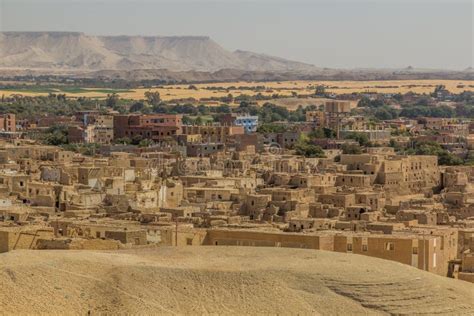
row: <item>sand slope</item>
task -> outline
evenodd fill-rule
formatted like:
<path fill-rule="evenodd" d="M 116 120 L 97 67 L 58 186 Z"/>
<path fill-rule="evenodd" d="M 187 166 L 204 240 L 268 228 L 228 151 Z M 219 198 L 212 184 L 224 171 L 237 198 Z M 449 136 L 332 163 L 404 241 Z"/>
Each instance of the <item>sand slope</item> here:
<path fill-rule="evenodd" d="M 400 264 L 368 257 L 310 250 L 271 248 L 207 247 L 187 247 L 183 248 L 164 248 L 114 252 L 68 251 L 16 251 L 0 255 L 0 311 L 9 314 L 40 313 L 54 313 L 83 314 L 89 312 L 164 314 L 250 314 L 261 313 L 329 315 L 414 314 L 441 314 L 466 315 L 474 313 L 474 284 L 441 277 Z"/>

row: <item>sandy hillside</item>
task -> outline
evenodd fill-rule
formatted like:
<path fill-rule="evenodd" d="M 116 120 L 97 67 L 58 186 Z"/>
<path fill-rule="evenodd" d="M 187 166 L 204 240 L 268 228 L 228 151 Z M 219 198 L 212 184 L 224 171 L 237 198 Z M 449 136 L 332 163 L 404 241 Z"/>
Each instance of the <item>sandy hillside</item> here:
<path fill-rule="evenodd" d="M 226 50 L 207 36 L 97 36 L 74 32 L 0 32 L 0 69 L 27 69 L 74 70 L 78 71 L 91 70 L 123 70 L 146 69 L 166 69 L 174 71 L 186 71 L 190 70 L 207 71 L 215 71 L 228 68 L 252 71 L 285 71 L 315 69 L 312 65 L 249 52 L 237 51 L 233 52 Z"/>
<path fill-rule="evenodd" d="M 275 248 L 203 247 L 187 247 L 183 248 L 164 248 L 117 252 L 65 251 L 16 251 L 0 255 L 0 311 L 7 314 L 44 313 L 65 314 L 83 314 L 90 312 L 161 314 L 279 314 L 344 315 L 401 314 L 439 314 L 468 315 L 474 312 L 474 284 L 438 276 L 396 263 L 362 256 L 310 250 Z"/>

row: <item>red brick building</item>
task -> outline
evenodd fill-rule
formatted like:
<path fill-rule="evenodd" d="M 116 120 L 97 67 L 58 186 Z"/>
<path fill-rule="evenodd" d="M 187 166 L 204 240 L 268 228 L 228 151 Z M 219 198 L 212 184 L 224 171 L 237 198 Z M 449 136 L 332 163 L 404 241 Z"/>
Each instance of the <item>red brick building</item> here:
<path fill-rule="evenodd" d="M 154 114 L 144 115 L 133 114 L 129 115 L 114 115 L 114 139 L 123 138 L 129 138 L 140 137 L 144 139 L 150 139 L 154 141 L 161 141 L 174 136 L 181 134 L 182 122 L 182 115 L 166 114 Z"/>
<path fill-rule="evenodd" d="M 6 113 L 8 114 L 1 114 L 0 117 L 0 131 L 9 132 L 16 132 L 16 119 L 15 114 L 10 114 Z"/>

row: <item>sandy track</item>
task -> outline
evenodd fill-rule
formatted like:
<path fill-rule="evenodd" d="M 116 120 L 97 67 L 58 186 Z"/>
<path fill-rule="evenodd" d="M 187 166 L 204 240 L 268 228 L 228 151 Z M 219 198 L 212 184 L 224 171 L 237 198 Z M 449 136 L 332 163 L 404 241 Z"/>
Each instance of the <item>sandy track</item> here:
<path fill-rule="evenodd" d="M 16 251 L 0 255 L 0 311 L 7 314 L 44 313 L 84 314 L 90 311 L 94 313 L 189 314 L 252 314 L 258 313 L 343 315 L 370 314 L 432 314 L 472 315 L 474 311 L 474 285 L 466 282 L 444 278 L 397 263 L 362 256 L 341 254 L 321 251 L 277 248 L 203 247 L 187 247 L 183 248 L 166 248 L 112 252 L 72 251 Z"/>

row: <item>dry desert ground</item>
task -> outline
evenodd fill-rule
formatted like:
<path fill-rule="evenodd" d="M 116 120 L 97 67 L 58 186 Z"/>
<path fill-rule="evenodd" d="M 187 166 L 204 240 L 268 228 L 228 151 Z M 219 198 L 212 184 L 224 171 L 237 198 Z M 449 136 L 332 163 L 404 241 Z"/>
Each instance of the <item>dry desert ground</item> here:
<path fill-rule="evenodd" d="M 164 101 L 190 98 L 199 99 L 215 97 L 223 97 L 231 94 L 235 97 L 243 94 L 252 95 L 259 93 L 263 95 L 270 96 L 274 94 L 278 94 L 282 96 L 291 96 L 293 92 L 302 95 L 313 94 L 316 86 L 321 85 L 326 86 L 326 91 L 337 94 L 341 94 L 357 92 L 400 93 L 414 92 L 417 93 L 429 93 L 433 91 L 437 85 L 445 85 L 448 90 L 454 93 L 459 93 L 463 91 L 474 91 L 474 81 L 460 80 L 390 80 L 386 81 L 293 81 L 271 82 L 237 82 L 192 84 L 197 89 L 189 89 L 190 85 L 169 85 L 151 89 L 145 88 L 125 90 L 122 92 L 116 91 L 122 98 L 133 99 L 144 99 L 144 93 L 147 91 L 158 91 Z M 101 89 L 89 88 L 82 88 L 80 92 L 66 92 L 65 94 L 70 97 L 81 97 L 104 98 L 107 96 L 107 92 L 100 92 Z M 49 92 L 39 92 L 17 89 L 19 90 L 11 89 L 5 90 L 0 89 L 0 94 L 6 97 L 16 94 L 20 94 L 28 96 L 47 95 Z M 264 85 L 264 90 L 246 89 L 244 87 L 250 88 Z M 59 88 L 56 93 L 64 93 Z"/>
<path fill-rule="evenodd" d="M 439 276 L 394 262 L 362 256 L 321 251 L 283 248 L 223 247 L 193 247 L 128 250 L 116 252 L 82 251 L 14 251 L 0 255 L 0 310 L 6 314 L 74 314 L 99 313 L 188 315 L 193 314 L 218 314 L 343 315 L 394 315 L 415 314 L 470 315 L 474 313 L 474 284 Z"/>

